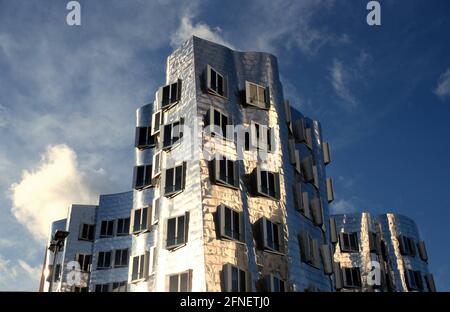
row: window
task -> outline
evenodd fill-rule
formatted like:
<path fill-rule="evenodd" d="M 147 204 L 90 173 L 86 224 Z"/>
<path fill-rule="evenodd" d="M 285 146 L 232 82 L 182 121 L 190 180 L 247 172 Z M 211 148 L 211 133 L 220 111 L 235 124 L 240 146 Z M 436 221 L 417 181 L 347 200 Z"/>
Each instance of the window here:
<path fill-rule="evenodd" d="M 260 231 L 261 245 L 262 249 L 272 251 L 279 252 L 283 252 L 282 243 L 283 245 L 283 233 L 280 225 L 272 222 L 264 217 L 259 220 L 260 224 L 259 223 Z"/>
<path fill-rule="evenodd" d="M 82 224 L 80 228 L 79 239 L 80 240 L 92 241 L 94 238 L 94 225 L 92 224 Z"/>
<path fill-rule="evenodd" d="M 124 281 L 120 282 L 113 282 L 112 285 L 112 292 L 127 292 L 127 281 Z"/>
<path fill-rule="evenodd" d="M 109 237 L 113 236 L 114 230 L 114 220 L 104 220 L 100 222 L 102 223 L 101 224 L 100 237 L 102 238 Z"/>
<path fill-rule="evenodd" d="M 293 128 L 295 140 L 296 143 L 305 143 L 306 141 L 306 127 L 305 120 L 302 118 L 298 118 L 300 119 L 295 120 L 293 126 Z"/>
<path fill-rule="evenodd" d="M 312 238 L 312 237 L 307 231 L 302 231 L 299 236 L 300 250 L 301 261 L 314 267 L 315 268 L 320 268 L 320 261 L 319 248 L 317 240 Z"/>
<path fill-rule="evenodd" d="M 79 287 L 75 286 L 73 289 L 73 292 L 88 292 L 88 287 Z"/>
<path fill-rule="evenodd" d="M 117 236 L 129 235 L 130 222 L 130 218 L 120 218 L 122 219 L 118 219 L 117 224 L 117 233 L 116 231 Z"/>
<path fill-rule="evenodd" d="M 303 191 L 302 192 L 302 187 L 301 183 L 296 183 L 298 184 L 293 185 L 293 192 L 295 204 L 295 208 L 303 214 L 306 218 L 311 219 L 311 213 L 310 209 L 309 196 L 307 192 Z"/>
<path fill-rule="evenodd" d="M 424 289 L 423 281 L 422 276 L 420 271 L 406 270 L 405 273 L 405 278 L 408 290 L 413 291 L 423 291 Z"/>
<path fill-rule="evenodd" d="M 135 166 L 134 169 L 134 188 L 137 189 L 142 189 L 144 188 L 153 186 L 151 177 L 152 173 L 152 165 L 142 165 L 140 166 Z"/>
<path fill-rule="evenodd" d="M 179 121 L 169 124 L 163 125 L 162 130 L 161 137 L 163 141 L 163 149 L 167 150 L 168 149 L 172 148 L 175 144 L 179 142 L 183 136 L 183 130 L 184 120 L 182 117 Z"/>
<path fill-rule="evenodd" d="M 279 201 L 280 197 L 279 174 L 268 171 L 262 170 L 258 167 L 253 170 L 252 176 L 252 183 L 253 183 L 252 187 L 254 190 L 255 195 L 258 195 L 272 198 Z"/>
<path fill-rule="evenodd" d="M 333 252 L 330 245 L 326 244 L 322 244 L 320 247 L 320 253 L 322 261 L 324 273 L 327 275 L 331 275 L 333 272 Z"/>
<path fill-rule="evenodd" d="M 150 148 L 155 146 L 155 138 L 151 133 L 151 128 L 149 127 L 136 127 L 135 143 L 135 147 L 141 149 Z"/>
<path fill-rule="evenodd" d="M 152 173 L 152 177 L 153 179 L 159 176 L 161 172 L 161 151 L 153 155 L 153 160 L 152 169 L 153 169 Z"/>
<path fill-rule="evenodd" d="M 114 267 L 123 267 L 128 265 L 128 249 L 116 249 L 115 252 Z"/>
<path fill-rule="evenodd" d="M 170 275 L 167 276 L 168 286 L 168 291 L 171 292 L 187 292 L 191 291 L 191 277 L 192 273 L 190 269 L 189 271 L 184 272 Z"/>
<path fill-rule="evenodd" d="M 425 243 L 424 241 L 419 241 L 419 244 L 418 242 L 417 246 L 419 253 L 420 258 L 425 262 L 429 261 L 428 260 L 428 257 L 426 248 Z"/>
<path fill-rule="evenodd" d="M 246 87 L 245 91 L 246 97 L 246 104 L 249 105 L 260 108 L 265 109 L 269 109 L 270 107 L 270 96 L 269 87 L 264 87 L 254 83 L 247 81 L 246 82 Z"/>
<path fill-rule="evenodd" d="M 180 79 L 178 79 L 178 81 L 174 83 L 161 87 L 158 92 L 158 98 L 162 109 L 167 109 L 171 107 L 178 102 L 181 98 L 181 86 L 182 84 Z"/>
<path fill-rule="evenodd" d="M 76 261 L 80 264 L 80 270 L 83 272 L 88 272 L 90 271 L 90 267 L 92 256 L 87 254 L 77 254 L 75 260 Z"/>
<path fill-rule="evenodd" d="M 184 215 L 167 219 L 167 234 L 166 249 L 173 249 L 187 243 L 188 237 L 189 213 L 187 211 Z"/>
<path fill-rule="evenodd" d="M 335 218 L 331 218 L 329 219 L 330 229 L 330 240 L 332 244 L 336 244 L 338 241 L 338 235 L 337 230 L 336 219 Z"/>
<path fill-rule="evenodd" d="M 54 277 L 54 282 L 56 282 L 60 280 L 61 270 L 61 264 L 56 264 L 55 268 Z"/>
<path fill-rule="evenodd" d="M 255 123 L 252 123 L 250 127 L 250 135 L 246 135 L 245 139 L 251 142 L 245 142 L 245 146 L 246 150 L 250 150 L 250 146 L 259 150 L 270 152 L 274 152 L 275 141 L 274 136 L 274 132 L 273 128 Z"/>
<path fill-rule="evenodd" d="M 332 162 L 331 161 L 330 148 L 329 143 L 325 142 L 323 145 L 323 152 L 324 164 L 327 165 Z"/>
<path fill-rule="evenodd" d="M 158 110 L 158 111 L 152 114 L 152 120 L 151 135 L 153 136 L 158 133 L 160 132 L 160 126 L 162 125 L 163 121 L 163 114 L 161 110 Z"/>
<path fill-rule="evenodd" d="M 207 67 L 207 89 L 210 93 L 224 97 L 227 97 L 227 80 L 224 76 L 220 74 L 214 69 L 209 65 Z"/>
<path fill-rule="evenodd" d="M 220 235 L 221 237 L 244 242 L 244 229 L 243 214 L 242 212 L 238 212 L 230 208 L 223 205 L 220 205 L 218 210 L 219 216 Z"/>
<path fill-rule="evenodd" d="M 237 161 L 230 160 L 225 157 L 220 157 L 223 159 L 217 159 L 211 160 L 211 164 L 212 180 L 214 183 L 219 184 L 225 186 L 230 186 L 236 189 L 239 185 L 239 167 Z"/>
<path fill-rule="evenodd" d="M 247 272 L 231 264 L 225 264 L 222 271 L 223 277 L 223 281 L 224 291 L 229 292 L 247 292 Z"/>
<path fill-rule="evenodd" d="M 306 182 L 310 182 L 314 180 L 313 160 L 312 156 L 308 156 L 301 161 L 301 168 L 303 175 L 303 177 Z"/>
<path fill-rule="evenodd" d="M 279 278 L 273 274 L 270 274 L 265 277 L 265 287 L 266 291 L 273 292 L 284 292 L 286 291 L 285 286 L 285 281 Z"/>
<path fill-rule="evenodd" d="M 159 219 L 160 203 L 160 197 L 153 199 L 152 211 L 152 215 L 151 222 L 152 225 L 158 223 Z"/>
<path fill-rule="evenodd" d="M 369 248 L 370 252 L 377 253 L 378 253 L 377 243 L 378 241 L 378 237 L 376 233 L 374 232 L 370 232 L 368 233 L 369 239 Z"/>
<path fill-rule="evenodd" d="M 109 269 L 111 266 L 111 251 L 107 251 L 103 252 L 99 252 L 98 255 L 97 265 L 97 269 Z"/>
<path fill-rule="evenodd" d="M 136 209 L 132 210 L 131 219 L 131 223 L 132 227 L 131 232 L 132 234 L 136 234 L 141 232 L 150 230 L 151 221 L 152 215 L 151 217 L 152 211 L 151 207 L 143 207 L 145 208 Z"/>
<path fill-rule="evenodd" d="M 323 209 L 321 201 L 319 197 L 314 197 L 311 201 L 310 206 L 312 214 L 314 224 L 319 226 L 323 224 Z"/>
<path fill-rule="evenodd" d="M 165 179 L 164 196 L 169 197 L 175 196 L 177 194 L 183 191 L 184 189 L 186 170 L 186 162 L 184 162 L 176 167 L 170 168 L 165 170 Z"/>
<path fill-rule="evenodd" d="M 144 254 L 133 257 L 132 266 L 131 280 L 134 282 L 137 281 L 144 279 L 148 277 L 149 262 L 150 258 L 150 254 L 147 250 Z"/>
<path fill-rule="evenodd" d="M 359 266 L 354 268 L 343 268 L 342 270 L 343 280 L 343 284 L 344 288 L 360 288 L 361 286 L 361 279 L 360 270 Z"/>
<path fill-rule="evenodd" d="M 408 237 L 401 235 L 398 238 L 399 246 L 401 254 L 414 257 L 416 254 L 416 248 L 415 243 L 413 238 Z"/>
<path fill-rule="evenodd" d="M 209 127 L 208 129 L 212 135 L 217 135 L 220 137 L 232 140 L 234 139 L 234 130 L 232 127 L 228 133 L 227 129 L 227 125 L 228 126 L 232 125 L 232 119 L 228 115 L 224 114 L 218 110 L 211 107 L 206 114 L 205 119 L 205 127 Z"/>
<path fill-rule="evenodd" d="M 339 239 L 341 252 L 359 252 L 358 236 L 356 232 L 350 233 L 346 233 L 342 232 L 341 234 L 340 232 Z"/>
<path fill-rule="evenodd" d="M 334 192 L 333 183 L 331 178 L 327 178 L 326 180 L 327 196 L 328 203 L 330 203 L 334 201 Z"/>
<path fill-rule="evenodd" d="M 109 284 L 96 284 L 95 288 L 95 292 L 109 292 Z"/>
<path fill-rule="evenodd" d="M 436 288 L 433 275 L 434 274 L 428 273 L 425 275 L 426 285 L 427 283 L 427 288 L 429 292 L 436 292 Z"/>

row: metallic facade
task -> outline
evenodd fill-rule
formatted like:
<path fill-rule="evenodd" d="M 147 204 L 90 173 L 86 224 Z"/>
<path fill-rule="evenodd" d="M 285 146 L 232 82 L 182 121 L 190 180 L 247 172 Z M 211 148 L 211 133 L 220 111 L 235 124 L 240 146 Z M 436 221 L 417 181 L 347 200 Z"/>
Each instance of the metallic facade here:
<path fill-rule="evenodd" d="M 410 259 L 398 260 L 394 237 L 401 232 L 418 239 L 417 228 L 408 218 L 389 216 L 373 220 L 369 214 L 334 216 L 338 231 L 359 232 L 361 253 L 345 254 L 335 242 L 335 228 L 330 226 L 329 205 L 334 199 L 332 181 L 326 176 L 326 165 L 330 163 L 329 144 L 323 141 L 320 123 L 304 116 L 290 106 L 284 97 L 278 71 L 277 59 L 271 54 L 256 52 L 239 52 L 193 36 L 167 58 L 165 83 L 155 94 L 155 101 L 139 108 L 136 113 L 135 164 L 131 192 L 100 196 L 99 206 L 73 206 L 67 219 L 53 223 L 52 233 L 61 226 L 70 232 L 65 248 L 57 262 L 64 266 L 81 252 L 92 254 L 89 273 L 84 273 L 79 289 L 67 287 L 65 270 L 60 282 L 51 288 L 55 291 L 89 291 L 112 291 L 111 284 L 127 281 L 126 290 L 134 292 L 165 291 L 333 291 L 341 288 L 341 272 L 336 270 L 336 262 L 343 266 L 365 266 L 373 260 L 383 262 L 393 275 L 393 289 L 405 290 L 404 267 L 415 266 L 426 272 L 426 265 Z M 100 237 L 102 221 L 123 219 L 129 217 L 129 235 Z M 113 259 L 109 268 L 98 267 L 101 252 L 110 251 L 113 258 L 116 250 L 128 249 L 128 266 L 115 267 Z M 388 260 L 370 250 L 368 232 L 378 232 L 391 252 Z M 89 242 L 76 240 L 82 222 L 95 224 L 95 237 Z M 223 137 L 208 128 L 214 124 L 227 132 Z M 52 259 L 47 251 L 45 269 Z M 42 282 L 41 290 L 48 290 L 48 282 Z M 257 106 L 248 102 L 257 99 Z"/>
<path fill-rule="evenodd" d="M 421 240 L 417 226 L 413 220 L 405 216 L 391 213 L 373 216 L 368 213 L 331 215 L 331 219 L 335 220 L 338 239 L 334 253 L 334 261 L 340 264 L 341 269 L 350 268 L 359 268 L 361 276 L 361 287 L 342 287 L 341 291 L 375 291 L 394 292 L 427 291 L 432 292 L 436 291 L 432 274 L 428 271 L 428 260 L 426 253 L 425 243 Z M 351 252 L 342 251 L 342 238 L 341 233 L 351 234 L 356 233 L 358 241 L 358 249 Z M 376 264 L 380 265 L 381 274 L 380 285 L 370 283 L 369 279 L 374 278 L 374 268 Z M 401 242 L 403 236 L 411 240 L 411 253 L 406 254 Z M 417 272 L 415 277 L 410 277 L 409 272 Z M 374 235 L 372 244 L 370 236 L 372 232 Z"/>

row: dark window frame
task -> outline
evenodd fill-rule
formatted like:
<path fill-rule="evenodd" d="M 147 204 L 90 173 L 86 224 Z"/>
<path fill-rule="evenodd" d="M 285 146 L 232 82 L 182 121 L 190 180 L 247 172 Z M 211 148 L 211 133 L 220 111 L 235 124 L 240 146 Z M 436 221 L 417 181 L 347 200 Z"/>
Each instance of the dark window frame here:
<path fill-rule="evenodd" d="M 148 188 L 154 187 L 154 185 L 152 179 L 152 164 L 147 164 L 143 165 L 135 166 L 134 169 L 133 188 L 137 190 L 140 190 Z"/>
<path fill-rule="evenodd" d="M 111 266 L 112 262 L 112 251 L 110 250 L 106 251 L 99 251 L 97 257 L 97 265 L 96 269 L 98 270 L 102 270 L 109 269 L 113 266 Z"/>
<path fill-rule="evenodd" d="M 225 98 L 227 98 L 228 92 L 228 88 L 227 77 L 220 73 L 210 65 L 207 65 L 206 80 L 206 88 L 208 92 L 208 93 Z"/>
<path fill-rule="evenodd" d="M 235 241 L 244 242 L 245 240 L 245 227 L 243 217 L 244 219 L 243 213 L 222 204 L 218 208 L 219 218 L 220 234 L 222 238 L 224 238 Z"/>
<path fill-rule="evenodd" d="M 102 220 L 100 226 L 100 232 L 99 237 L 102 238 L 106 238 L 113 237 L 114 235 L 115 224 L 115 220 Z"/>
<path fill-rule="evenodd" d="M 125 267 L 129 266 L 128 265 L 129 255 L 129 249 L 127 248 L 123 248 L 125 249 L 118 249 L 114 250 L 114 268 Z"/>
<path fill-rule="evenodd" d="M 121 218 L 117 219 L 117 223 L 116 236 L 125 236 L 131 234 L 129 233 L 130 223 L 130 217 L 125 217 L 127 218 Z"/>
<path fill-rule="evenodd" d="M 358 233 L 356 232 L 346 233 L 348 232 L 343 232 L 339 233 L 339 243 L 341 252 L 350 253 L 358 253 L 359 251 L 359 240 Z"/>
<path fill-rule="evenodd" d="M 173 197 L 184 191 L 185 186 L 186 172 L 186 167 L 188 163 L 184 162 L 180 164 L 170 168 L 165 169 L 164 174 L 164 197 Z"/>
<path fill-rule="evenodd" d="M 185 212 L 183 215 L 179 215 L 174 217 L 168 218 L 166 224 L 166 250 L 173 250 L 178 248 L 187 244 L 188 240 L 189 224 L 189 212 Z M 171 224 L 173 221 L 173 233 L 171 230 Z M 180 225 L 182 222 L 182 226 Z"/>
<path fill-rule="evenodd" d="M 152 148 L 156 146 L 156 138 L 155 136 L 151 134 L 151 127 L 145 126 L 143 127 L 136 127 L 135 138 L 135 147 L 141 150 L 147 149 L 148 148 Z"/>
<path fill-rule="evenodd" d="M 92 241 L 94 240 L 95 230 L 95 224 L 82 223 L 80 226 L 80 230 L 78 238 L 78 240 L 88 241 Z"/>

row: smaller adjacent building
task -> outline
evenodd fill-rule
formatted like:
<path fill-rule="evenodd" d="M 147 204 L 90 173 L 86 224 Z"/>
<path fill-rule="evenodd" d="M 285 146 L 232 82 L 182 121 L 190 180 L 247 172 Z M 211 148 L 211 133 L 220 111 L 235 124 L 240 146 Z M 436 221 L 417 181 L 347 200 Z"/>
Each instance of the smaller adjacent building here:
<path fill-rule="evenodd" d="M 420 237 L 417 226 L 413 220 L 405 216 L 391 213 L 375 216 L 368 213 L 356 213 L 348 214 L 331 215 L 330 220 L 331 239 L 334 246 L 334 268 L 336 276 L 336 290 L 348 292 L 355 291 L 411 292 L 436 292 L 433 275 L 428 271 L 428 258 L 425 243 Z"/>
<path fill-rule="evenodd" d="M 40 291 L 47 292 L 76 292 L 99 291 L 127 291 L 129 251 L 131 244 L 131 238 L 129 234 L 130 214 L 132 206 L 132 192 L 120 193 L 100 196 L 98 205 L 71 205 L 66 219 L 59 220 L 52 223 L 51 230 L 47 245 L 48 247 L 54 239 L 55 231 L 67 231 L 68 235 L 62 247 L 46 251 L 40 286 Z"/>

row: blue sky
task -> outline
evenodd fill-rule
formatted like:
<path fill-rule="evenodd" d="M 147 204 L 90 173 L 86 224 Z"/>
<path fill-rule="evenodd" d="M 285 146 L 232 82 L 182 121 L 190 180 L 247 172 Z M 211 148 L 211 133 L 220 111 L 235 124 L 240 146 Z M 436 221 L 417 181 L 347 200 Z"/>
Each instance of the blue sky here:
<path fill-rule="evenodd" d="M 439 290 L 450 290 L 450 228 L 447 223 L 450 218 L 450 165 L 447 159 L 450 155 L 450 46 L 448 38 L 450 31 L 450 2 L 444 0 L 420 1 L 382 0 L 382 26 L 374 28 L 366 24 L 366 0 L 242 1 L 136 1 L 82 1 L 82 26 L 70 27 L 65 24 L 67 0 L 50 1 L 0 0 L 0 290 L 36 290 L 39 272 L 43 257 L 45 235 L 49 220 L 63 216 L 69 202 L 95 203 L 97 194 L 129 190 L 131 182 L 135 109 L 152 100 L 157 87 L 163 83 L 166 57 L 178 44 L 193 34 L 243 50 L 269 51 L 277 55 L 286 97 L 305 114 L 321 121 L 325 138 L 331 142 L 333 162 L 327 172 L 334 178 L 336 191 L 335 212 L 369 211 L 374 213 L 399 212 L 415 219 L 428 246 L 430 265 Z"/>

